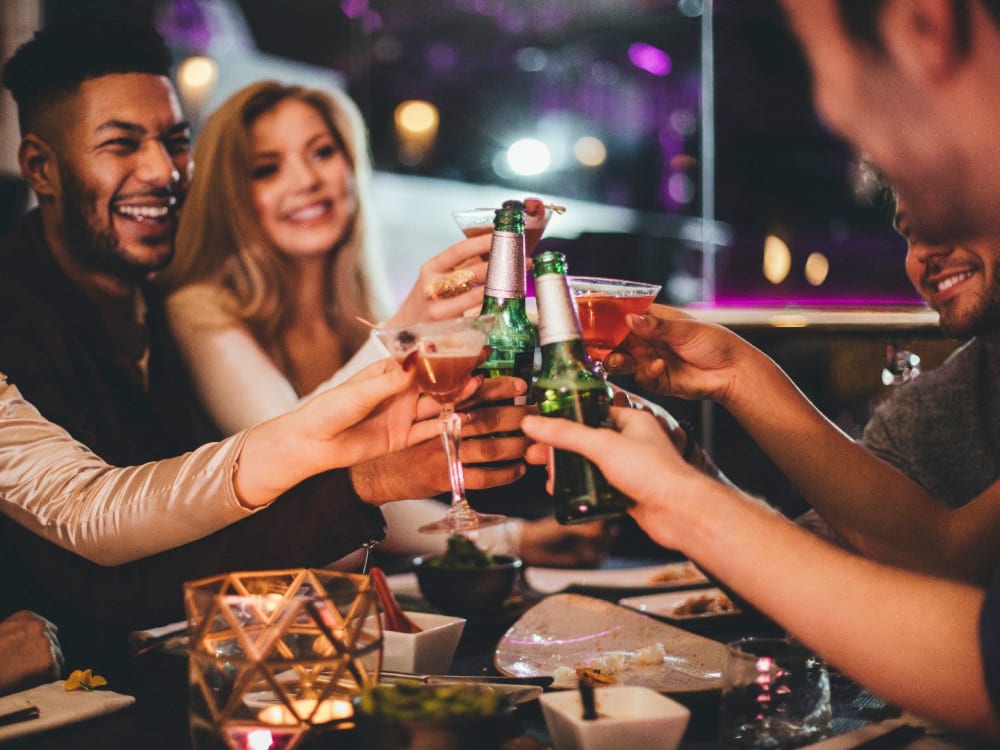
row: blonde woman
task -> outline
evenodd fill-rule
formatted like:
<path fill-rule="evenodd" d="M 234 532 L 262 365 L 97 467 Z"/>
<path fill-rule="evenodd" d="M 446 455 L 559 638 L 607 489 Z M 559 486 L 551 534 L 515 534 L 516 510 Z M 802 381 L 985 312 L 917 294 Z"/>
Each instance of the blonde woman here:
<path fill-rule="evenodd" d="M 195 160 L 198 165 L 178 229 L 175 259 L 159 278 L 171 292 L 167 305 L 172 329 L 186 359 L 203 403 L 223 435 L 293 409 L 300 400 L 341 381 L 362 366 L 387 354 L 359 319 L 380 320 L 384 307 L 369 211 L 370 166 L 364 126 L 355 104 L 340 91 L 325 92 L 263 81 L 233 94 L 207 121 L 198 139 Z M 460 241 L 424 264 L 410 293 L 386 325 L 455 317 L 481 304 L 489 236 Z M 469 488 L 506 485 L 523 475 L 525 440 L 518 437 L 468 442 L 467 463 L 508 461 L 507 466 L 469 466 L 466 477 Z M 440 506 L 427 500 L 386 507 L 390 534 L 384 548 L 397 551 L 427 551 L 444 543 L 438 538 L 412 537 L 405 532 L 440 515 Z M 566 535 L 586 541 L 596 534 L 591 530 L 565 532 L 550 521 L 513 528 L 530 558 L 533 549 L 552 546 L 564 554 Z M 498 407 L 470 427 L 500 431 L 505 420 L 515 425 L 521 415 L 511 407 Z M 429 294 L 453 277 L 456 267 L 468 263 L 451 295 Z"/>

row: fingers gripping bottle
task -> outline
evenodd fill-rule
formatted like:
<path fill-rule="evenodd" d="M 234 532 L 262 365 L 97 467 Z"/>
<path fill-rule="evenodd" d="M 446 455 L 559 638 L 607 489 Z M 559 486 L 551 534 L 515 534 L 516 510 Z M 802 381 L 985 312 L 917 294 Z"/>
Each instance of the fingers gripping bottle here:
<path fill-rule="evenodd" d="M 533 388 L 534 400 L 542 416 L 563 417 L 594 427 L 607 426 L 612 393 L 606 382 L 589 368 L 577 312 L 567 281 L 565 255 L 550 251 L 534 257 L 534 276 L 539 314 L 539 335 L 542 357 L 542 364 Z M 581 455 L 556 449 L 553 461 L 553 493 L 556 519 L 564 525 L 618 516 L 629 507 L 632 501 L 610 485 L 595 465 Z"/>

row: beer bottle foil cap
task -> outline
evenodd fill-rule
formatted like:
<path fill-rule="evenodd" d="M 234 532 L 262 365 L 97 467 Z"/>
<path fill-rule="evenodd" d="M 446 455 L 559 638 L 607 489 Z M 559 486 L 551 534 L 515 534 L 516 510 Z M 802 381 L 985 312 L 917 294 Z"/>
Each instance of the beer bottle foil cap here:
<path fill-rule="evenodd" d="M 539 313 L 539 345 L 544 345 L 582 338 L 577 309 L 565 276 L 555 273 L 540 276 L 535 279 L 535 284 Z"/>
<path fill-rule="evenodd" d="M 524 297 L 526 284 L 524 242 L 522 234 L 494 231 L 493 240 L 484 291 L 486 295 L 502 299 Z"/>

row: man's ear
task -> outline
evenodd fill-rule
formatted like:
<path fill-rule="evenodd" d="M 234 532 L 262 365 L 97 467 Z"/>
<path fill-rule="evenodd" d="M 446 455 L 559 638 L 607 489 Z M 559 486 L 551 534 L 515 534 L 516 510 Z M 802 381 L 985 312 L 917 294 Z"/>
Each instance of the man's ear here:
<path fill-rule="evenodd" d="M 60 189 L 59 172 L 54 150 L 42 139 L 33 133 L 28 133 L 22 138 L 18 151 L 18 159 L 22 175 L 29 185 L 39 198 L 56 196 Z"/>
<path fill-rule="evenodd" d="M 960 12 L 951 0 L 899 0 L 888 4 L 880 19 L 881 34 L 886 46 L 901 68 L 922 80 L 935 83 L 940 82 L 950 77 L 963 62 L 968 53 L 968 39 L 963 39 L 961 35 L 969 33 L 955 13 Z M 970 22 L 966 18 L 965 27 Z"/>

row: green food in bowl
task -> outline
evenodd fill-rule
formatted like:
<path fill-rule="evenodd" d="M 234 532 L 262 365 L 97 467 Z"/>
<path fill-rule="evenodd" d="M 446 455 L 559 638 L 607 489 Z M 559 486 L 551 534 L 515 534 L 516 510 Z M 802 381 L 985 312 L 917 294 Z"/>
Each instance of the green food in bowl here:
<path fill-rule="evenodd" d="M 374 718 L 401 721 L 436 722 L 494 716 L 505 708 L 506 703 L 498 693 L 485 686 L 451 684 L 445 685 L 430 685 L 414 681 L 401 681 L 392 685 L 378 685 L 364 692 L 357 700 L 357 707 L 360 713 Z"/>
<path fill-rule="evenodd" d="M 494 559 L 490 554 L 476 546 L 468 537 L 460 534 L 452 534 L 447 541 L 447 549 L 444 554 L 428 561 L 428 565 L 435 567 L 460 568 L 465 569 L 487 567 L 494 564 Z"/>

